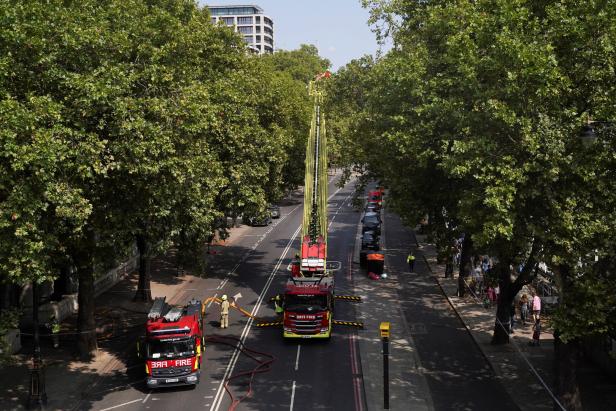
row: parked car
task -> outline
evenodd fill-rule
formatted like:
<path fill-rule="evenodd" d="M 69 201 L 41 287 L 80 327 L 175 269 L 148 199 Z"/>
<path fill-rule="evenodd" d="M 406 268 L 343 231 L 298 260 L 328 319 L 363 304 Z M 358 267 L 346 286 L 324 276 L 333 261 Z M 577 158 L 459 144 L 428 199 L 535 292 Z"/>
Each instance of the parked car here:
<path fill-rule="evenodd" d="M 265 226 L 269 225 L 272 221 L 271 216 L 269 212 L 263 212 L 256 215 L 248 215 L 243 217 L 244 222 L 249 225 L 254 226 Z"/>
<path fill-rule="evenodd" d="M 381 219 L 379 214 L 375 212 L 367 212 L 364 216 L 361 221 L 363 225 L 362 229 L 362 233 L 369 231 L 373 231 L 379 237 L 381 233 Z"/>
<path fill-rule="evenodd" d="M 375 250 L 376 251 L 380 250 L 379 237 L 373 232 L 375 231 L 367 231 L 362 234 L 362 239 L 361 248 L 362 250 L 367 249 Z"/>
<path fill-rule="evenodd" d="M 365 211 L 366 213 L 373 212 L 375 213 L 379 211 L 379 209 L 377 205 L 373 203 L 367 203 L 366 208 L 365 206 Z"/>
<path fill-rule="evenodd" d="M 277 205 L 272 205 L 268 207 L 271 217 L 275 219 L 280 218 L 281 214 L 281 211 L 279 206 Z"/>

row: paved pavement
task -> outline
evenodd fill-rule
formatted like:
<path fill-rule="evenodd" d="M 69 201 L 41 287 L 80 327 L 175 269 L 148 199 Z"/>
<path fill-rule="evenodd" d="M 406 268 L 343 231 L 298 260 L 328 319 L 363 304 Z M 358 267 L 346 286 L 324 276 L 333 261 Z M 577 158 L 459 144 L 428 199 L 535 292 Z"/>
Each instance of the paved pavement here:
<path fill-rule="evenodd" d="M 496 378 L 508 392 L 511 398 L 521 410 L 553 410 L 553 384 L 554 338 L 551 330 L 544 323 L 542 331 L 540 345 L 535 347 L 528 344 L 532 339 L 532 327 L 530 323 L 523 325 L 518 317 L 510 344 L 496 346 L 491 344 L 491 340 L 496 316 L 496 307 L 485 308 L 480 300 L 471 294 L 464 298 L 457 297 L 458 274 L 453 277 L 445 278 L 445 265 L 436 263 L 436 250 L 434 245 L 426 242 L 426 237 L 422 235 L 415 235 L 417 248 L 420 254 L 424 257 L 432 276 L 472 337 L 475 343 L 490 364 Z M 616 381 L 611 380 L 594 365 L 582 360 L 578 373 L 579 383 L 585 410 L 616 410 Z"/>

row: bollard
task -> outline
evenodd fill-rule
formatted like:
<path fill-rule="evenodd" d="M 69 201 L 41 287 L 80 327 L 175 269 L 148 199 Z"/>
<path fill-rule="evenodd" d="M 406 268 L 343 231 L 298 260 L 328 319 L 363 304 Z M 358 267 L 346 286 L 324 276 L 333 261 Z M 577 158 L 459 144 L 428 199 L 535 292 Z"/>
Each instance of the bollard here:
<path fill-rule="evenodd" d="M 387 410 L 389 409 L 389 401 L 390 397 L 389 392 L 389 348 L 390 326 L 390 322 L 381 322 L 379 327 L 380 331 L 380 335 L 382 340 L 383 352 L 383 401 L 384 405 L 383 408 Z"/>

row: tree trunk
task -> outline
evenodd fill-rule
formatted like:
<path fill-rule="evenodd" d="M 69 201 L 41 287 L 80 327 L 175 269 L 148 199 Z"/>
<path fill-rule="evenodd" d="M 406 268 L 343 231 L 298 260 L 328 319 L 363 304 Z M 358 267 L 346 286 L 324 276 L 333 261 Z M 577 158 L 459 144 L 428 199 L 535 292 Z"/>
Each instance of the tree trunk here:
<path fill-rule="evenodd" d="M 498 277 L 500 292 L 499 298 L 497 304 L 497 310 L 493 336 L 491 342 L 494 345 L 506 344 L 510 343 L 508 331 L 511 315 L 512 303 L 517 291 L 513 289 L 513 285 L 511 281 L 511 275 L 509 269 L 509 261 L 505 259 L 500 261 L 496 268 L 498 273 Z"/>
<path fill-rule="evenodd" d="M 470 234 L 466 233 L 463 240 L 460 261 L 459 269 L 458 288 L 458 293 L 459 297 L 464 297 L 466 294 L 466 288 L 465 281 L 468 277 L 471 271 L 472 267 L 473 243 L 472 239 Z"/>
<path fill-rule="evenodd" d="M 151 265 L 150 244 L 145 235 L 139 234 L 136 238 L 137 245 L 139 252 L 139 277 L 137 290 L 133 300 L 136 301 L 148 302 L 152 301 L 151 290 L 151 274 L 150 269 Z"/>
<path fill-rule="evenodd" d="M 580 344 L 578 339 L 573 339 L 565 342 L 560 339 L 560 333 L 557 329 L 554 334 L 554 350 L 555 388 L 556 396 L 563 408 L 569 411 L 583 410 L 577 376 L 578 363 L 581 350 Z M 572 285 L 573 270 L 567 265 L 559 265 L 555 272 L 557 280 L 560 284 L 560 301 L 561 307 L 565 306 L 565 310 L 570 309 L 566 306 L 567 302 L 568 292 Z M 554 409 L 561 410 L 562 408 L 555 402 Z"/>
<path fill-rule="evenodd" d="M 555 357 L 554 361 L 555 377 L 555 389 L 557 398 L 563 408 L 569 411 L 579 411 L 583 410 L 577 378 L 577 374 L 578 362 L 580 354 L 580 346 L 578 340 L 572 340 L 565 343 L 559 337 L 558 332 L 554 332 L 554 343 Z M 563 409 L 556 403 L 554 403 L 554 409 L 560 411 Z"/>
<path fill-rule="evenodd" d="M 95 306 L 94 279 L 94 260 L 92 252 L 93 248 L 88 247 L 77 253 L 75 260 L 79 282 L 78 289 L 78 335 L 77 342 L 79 354 L 82 360 L 87 360 L 92 358 L 97 349 L 96 329 L 94 315 Z"/>

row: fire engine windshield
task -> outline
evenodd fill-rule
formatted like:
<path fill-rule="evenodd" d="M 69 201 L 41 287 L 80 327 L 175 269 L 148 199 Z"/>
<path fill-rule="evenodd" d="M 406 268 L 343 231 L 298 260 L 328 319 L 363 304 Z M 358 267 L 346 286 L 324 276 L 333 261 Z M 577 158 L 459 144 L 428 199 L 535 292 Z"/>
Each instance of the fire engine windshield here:
<path fill-rule="evenodd" d="M 163 358 L 179 358 L 194 355 L 195 347 L 193 339 L 184 339 L 182 340 L 177 340 L 173 341 L 169 340 L 164 341 L 160 340 L 150 340 L 147 344 L 147 356 L 152 359 Z"/>
<path fill-rule="evenodd" d="M 290 311 L 299 312 L 303 312 L 320 311 L 327 310 L 327 295 L 289 295 L 291 294 L 285 296 L 285 308 Z"/>

